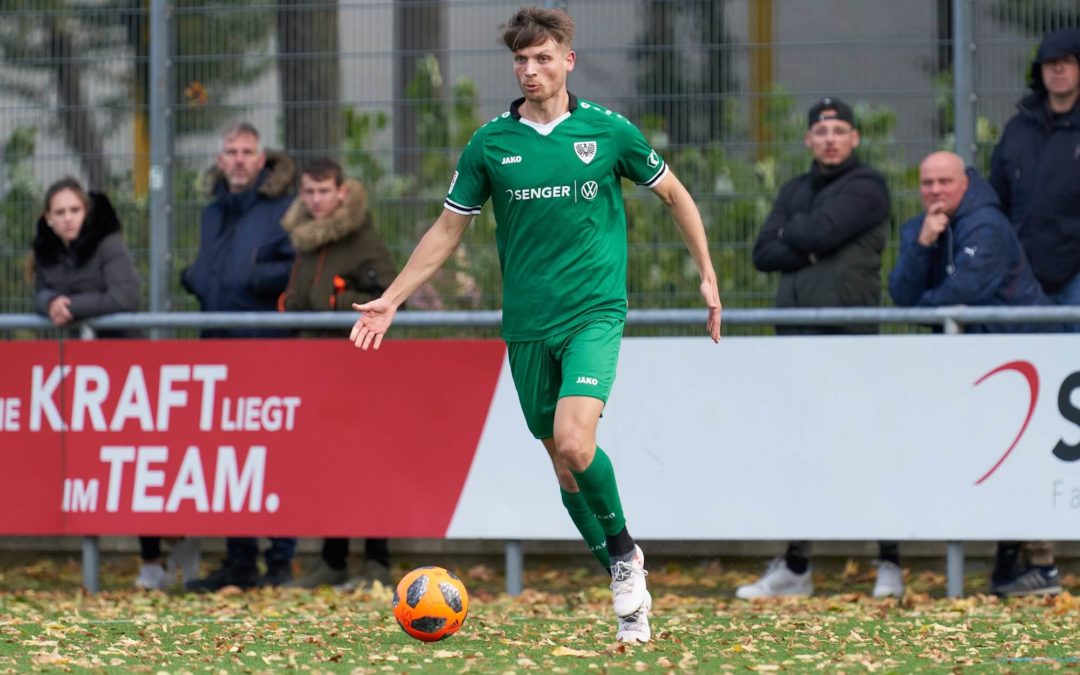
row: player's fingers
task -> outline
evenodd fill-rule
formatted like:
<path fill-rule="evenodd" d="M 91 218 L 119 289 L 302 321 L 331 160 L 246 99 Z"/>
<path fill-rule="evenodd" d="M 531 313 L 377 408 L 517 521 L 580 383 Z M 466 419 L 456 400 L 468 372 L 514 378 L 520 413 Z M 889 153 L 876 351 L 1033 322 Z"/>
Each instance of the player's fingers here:
<path fill-rule="evenodd" d="M 369 303 L 359 304 L 361 303 L 352 303 L 352 308 L 357 311 L 367 311 Z"/>
<path fill-rule="evenodd" d="M 383 333 L 378 333 L 374 339 L 373 348 L 374 350 L 378 350 L 380 348 L 383 337 Z"/>
<path fill-rule="evenodd" d="M 361 348 L 366 351 L 368 350 L 375 335 L 374 331 L 368 330 L 364 334 Z"/>
<path fill-rule="evenodd" d="M 355 322 L 350 333 L 349 340 L 355 343 L 361 329 L 361 325 L 362 319 Z"/>

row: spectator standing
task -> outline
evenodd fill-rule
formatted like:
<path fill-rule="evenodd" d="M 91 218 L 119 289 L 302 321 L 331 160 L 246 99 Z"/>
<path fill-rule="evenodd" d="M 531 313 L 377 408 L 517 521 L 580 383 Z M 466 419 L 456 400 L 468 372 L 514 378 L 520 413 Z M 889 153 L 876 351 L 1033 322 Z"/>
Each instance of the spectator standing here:
<path fill-rule="evenodd" d="M 47 189 L 43 213 L 37 221 L 32 257 L 35 289 L 35 310 L 49 318 L 57 327 L 65 327 L 76 321 L 112 313 L 138 311 L 140 301 L 141 281 L 131 255 L 122 239 L 120 221 L 109 199 L 104 193 L 86 191 L 76 179 L 68 177 L 58 181 Z M 141 567 L 135 584 L 138 588 L 163 590 L 172 584 L 163 562 L 160 537 L 140 537 Z M 173 546 L 169 561 L 188 572 L 197 566 L 198 550 L 196 540 L 185 539 Z M 136 333 L 129 331 L 102 331 L 101 337 L 136 337 Z"/>
<path fill-rule="evenodd" d="M 297 253 L 287 288 L 280 297 L 279 308 L 284 311 L 352 311 L 352 303 L 364 303 L 379 297 L 393 280 L 396 273 L 390 252 L 374 227 L 366 191 L 361 183 L 352 179 L 346 180 L 340 165 L 329 159 L 317 159 L 302 169 L 300 181 L 300 194 L 286 213 L 281 223 Z M 347 584 L 356 586 L 377 580 L 386 585 L 390 584 L 388 541 L 384 538 L 365 539 L 365 563 L 361 575 L 350 582 L 347 566 L 349 543 L 348 538 L 326 538 L 323 543 L 320 561 L 308 574 L 284 585 L 305 588 Z M 340 337 L 340 331 L 302 331 L 304 337 Z"/>
<path fill-rule="evenodd" d="M 286 286 L 294 257 L 293 249 L 280 223 L 292 200 L 291 193 L 295 180 L 294 163 L 286 154 L 262 151 L 258 130 L 249 123 L 243 122 L 229 127 L 224 133 L 215 168 L 207 174 L 207 184 L 215 200 L 202 211 L 199 249 L 194 263 L 182 272 L 182 286 L 196 296 L 203 311 L 272 311 L 276 309 L 277 299 Z M 296 544 L 296 538 L 271 538 L 271 547 L 265 552 L 266 572 L 260 577 L 257 564 L 259 550 L 256 538 L 227 538 L 226 558 L 221 567 L 207 577 L 186 583 L 189 590 L 210 591 L 231 585 L 246 589 L 258 585 L 278 585 L 292 579 L 291 566 Z M 261 329 L 211 329 L 202 331 L 202 337 L 232 338 L 285 336 L 287 332 Z"/>
<path fill-rule="evenodd" d="M 120 234 L 121 224 L 110 201 L 103 193 L 86 191 L 75 178 L 64 178 L 50 186 L 46 193 L 44 211 L 38 220 L 33 244 L 34 306 L 36 312 L 47 317 L 58 327 L 65 327 L 76 321 L 112 313 L 136 311 L 139 307 L 141 282 L 132 258 Z"/>
<path fill-rule="evenodd" d="M 1029 84 L 1031 92 L 1017 103 L 1018 113 L 1008 122 L 992 156 L 989 180 L 1001 200 L 1001 207 L 1014 226 L 1040 285 L 1053 301 L 1062 305 L 1080 305 L 1080 104 L 1080 27 L 1053 31 L 1044 36 L 1030 69 Z M 1054 593 L 1060 588 L 1051 542 L 1000 542 L 991 581 L 991 591 L 1003 595 Z M 1080 323 L 1071 323 L 1063 329 L 1068 332 L 1080 332 Z"/>
<path fill-rule="evenodd" d="M 837 98 L 825 97 L 809 108 L 805 144 L 814 156 L 810 171 L 789 181 L 782 188 L 755 242 L 752 261 L 761 272 L 781 272 L 775 306 L 798 308 L 880 306 L 881 297 L 881 255 L 885 245 L 891 200 L 884 176 L 859 161 L 856 152 L 861 140 L 852 108 Z M 764 575 L 754 583 L 738 587 L 736 597 L 807 596 L 813 593 L 810 541 L 790 542 L 785 555 L 771 561 Z M 880 541 L 874 597 L 903 594 L 903 580 L 897 543 Z M 874 325 L 776 327 L 779 335 L 867 334 L 879 331 Z"/>

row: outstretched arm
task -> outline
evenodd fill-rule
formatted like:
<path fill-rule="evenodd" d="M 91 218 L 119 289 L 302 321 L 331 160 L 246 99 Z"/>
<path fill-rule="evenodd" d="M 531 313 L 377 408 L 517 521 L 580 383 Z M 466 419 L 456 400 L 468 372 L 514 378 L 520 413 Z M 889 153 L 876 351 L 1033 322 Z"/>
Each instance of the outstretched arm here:
<path fill-rule="evenodd" d="M 685 244 L 696 264 L 701 278 L 700 291 L 708 310 L 707 330 L 714 342 L 719 342 L 721 330 L 721 302 L 719 296 L 717 279 L 708 248 L 707 238 L 700 213 L 690 194 L 669 167 L 667 176 L 652 188 L 653 192 L 667 205 L 678 228 Z"/>
<path fill-rule="evenodd" d="M 445 209 L 434 224 L 423 236 L 401 272 L 379 298 L 361 305 L 355 303 L 352 307 L 361 313 L 350 334 L 350 339 L 357 347 L 366 350 L 370 347 L 379 349 L 383 337 L 389 328 L 398 308 L 408 297 L 433 276 L 458 246 L 472 218 Z"/>

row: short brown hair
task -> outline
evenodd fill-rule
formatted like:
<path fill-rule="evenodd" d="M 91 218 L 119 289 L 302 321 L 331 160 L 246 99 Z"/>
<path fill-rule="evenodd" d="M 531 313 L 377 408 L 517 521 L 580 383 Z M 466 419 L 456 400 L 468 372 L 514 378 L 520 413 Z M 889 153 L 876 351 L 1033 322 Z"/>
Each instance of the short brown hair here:
<path fill-rule="evenodd" d="M 51 203 L 54 197 L 59 193 L 66 190 L 73 192 L 79 199 L 88 212 L 91 207 L 91 200 L 86 190 L 78 180 L 71 176 L 67 176 L 57 181 L 50 185 L 45 194 L 44 201 L 44 212 L 48 213 L 51 208 Z"/>
<path fill-rule="evenodd" d="M 318 158 L 305 165 L 302 171 L 302 175 L 305 175 L 317 181 L 323 181 L 329 178 L 333 178 L 336 186 L 340 187 L 344 181 L 344 173 L 342 168 L 338 163 L 331 159 L 327 158 Z"/>
<path fill-rule="evenodd" d="M 502 38 L 507 47 L 513 52 L 543 43 L 549 38 L 559 45 L 569 49 L 573 47 L 574 29 L 574 21 L 563 9 L 552 9 L 537 7 L 522 7 L 509 21 L 505 26 Z"/>

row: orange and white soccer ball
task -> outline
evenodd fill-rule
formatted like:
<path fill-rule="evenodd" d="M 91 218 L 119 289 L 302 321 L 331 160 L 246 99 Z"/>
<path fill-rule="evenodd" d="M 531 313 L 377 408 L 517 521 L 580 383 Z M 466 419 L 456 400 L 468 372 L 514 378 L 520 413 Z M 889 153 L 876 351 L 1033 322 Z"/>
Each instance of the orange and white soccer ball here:
<path fill-rule="evenodd" d="M 439 641 L 456 633 L 462 627 L 468 612 L 468 594 L 462 582 L 455 574 L 441 567 L 427 566 L 410 571 L 400 580 L 393 595 L 393 610 L 395 618 L 402 629 L 413 638 L 427 642 Z"/>

